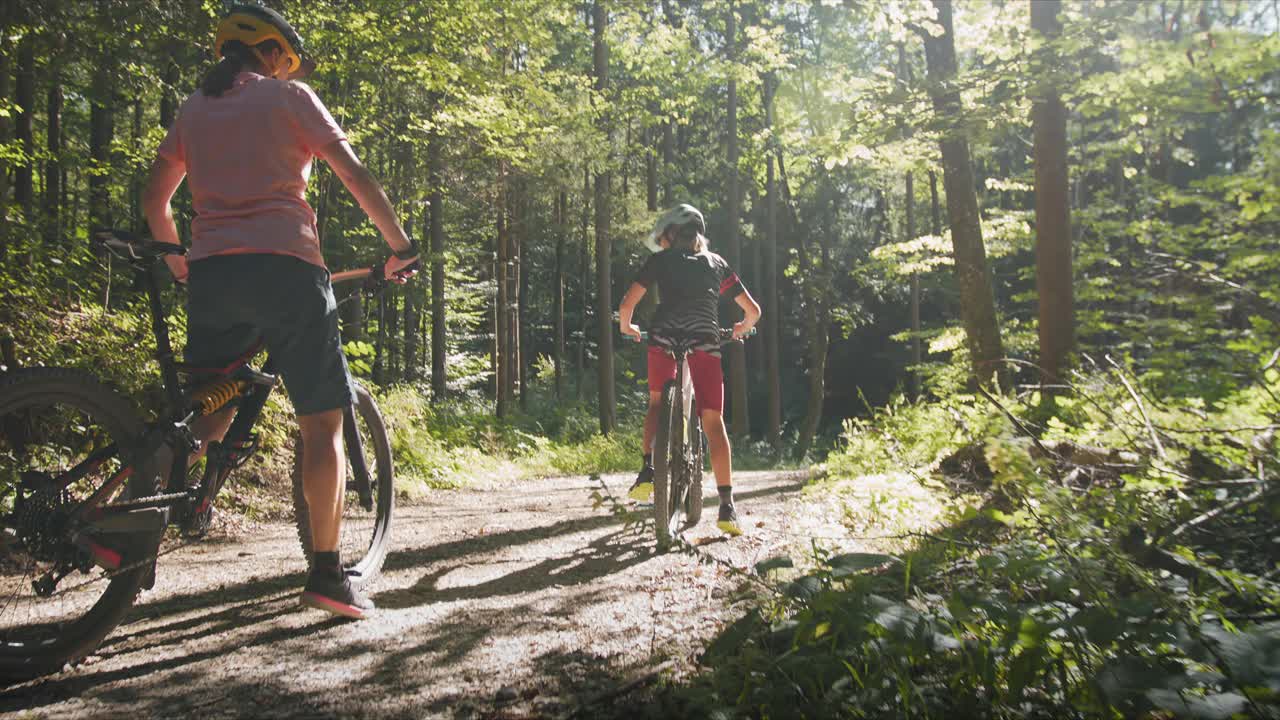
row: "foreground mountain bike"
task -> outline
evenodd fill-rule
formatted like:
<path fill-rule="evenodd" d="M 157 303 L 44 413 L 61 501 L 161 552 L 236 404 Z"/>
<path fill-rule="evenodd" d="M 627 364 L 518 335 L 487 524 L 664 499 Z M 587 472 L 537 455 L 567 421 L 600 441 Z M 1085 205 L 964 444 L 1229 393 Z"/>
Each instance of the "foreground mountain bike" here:
<path fill-rule="evenodd" d="M 31 368 L 0 375 L 0 678 L 12 681 L 54 672 L 87 656 L 118 625 L 142 588 L 153 587 L 157 557 L 175 548 L 160 550 L 167 526 L 178 525 L 187 537 L 200 537 L 208 528 L 214 500 L 230 472 L 245 463 L 260 447 L 254 427 L 277 382 L 269 356 L 259 371 L 248 364 L 257 348 L 224 368 L 191 368 L 175 360 L 154 269 L 165 255 L 185 252 L 182 248 L 110 231 L 94 234 L 95 243 L 132 264 L 146 288 L 166 407 L 153 422 L 144 423 L 132 403 L 87 371 L 64 368 Z M 340 551 L 354 586 L 362 587 L 379 574 L 388 550 L 394 500 L 391 449 L 381 415 L 369 391 L 357 385 L 355 405 L 345 411 L 344 436 L 348 469 Z M 235 418 L 222 443 L 211 443 L 205 459 L 189 470 L 190 458 L 199 448 L 190 424 L 237 402 Z M 293 475 L 293 495 L 299 536 L 309 562 L 311 554 L 309 520 L 302 488 L 300 443 Z M 379 267 L 334 275 L 333 281 L 364 279 L 363 292 L 372 296 L 387 286 Z"/>
<path fill-rule="evenodd" d="M 652 450 L 654 495 L 653 509 L 658 546 L 668 546 L 675 536 L 698 524 L 703 508 L 702 482 L 704 469 L 705 438 L 696 408 L 692 376 L 686 360 L 700 342 L 698 337 L 664 333 L 663 338 L 670 342 L 669 353 L 675 358 L 677 365 L 677 379 L 667 381 L 662 390 L 662 402 Z M 720 330 L 720 345 L 742 341 L 733 339 L 732 327 Z M 649 332 L 641 332 L 640 342 L 648 342 Z M 747 336 L 756 334 L 754 327 Z"/>

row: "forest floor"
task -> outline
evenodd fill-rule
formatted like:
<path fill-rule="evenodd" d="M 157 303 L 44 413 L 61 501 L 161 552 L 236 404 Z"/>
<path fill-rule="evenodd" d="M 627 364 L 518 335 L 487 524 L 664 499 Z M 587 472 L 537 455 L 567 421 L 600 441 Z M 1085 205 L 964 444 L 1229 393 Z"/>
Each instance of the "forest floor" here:
<path fill-rule="evenodd" d="M 305 565 L 291 524 L 271 523 L 224 532 L 161 559 L 155 589 L 143 593 L 129 619 L 82 665 L 45 679 L 9 688 L 0 695 L 0 711 L 6 718 L 177 717 L 534 718 L 622 716 L 663 680 L 691 674 L 706 642 L 744 612 L 744 574 L 758 561 L 783 553 L 805 554 L 813 536 L 844 536 L 845 501 L 821 491 L 806 491 L 806 473 L 748 472 L 736 476 L 736 495 L 747 534 L 726 540 L 714 528 L 716 497 L 708 493 L 703 524 L 686 534 L 695 551 L 655 553 L 651 523 L 637 524 L 592 500 L 595 489 L 622 498 L 631 478 L 620 475 L 509 481 L 434 493 L 423 502 L 397 509 L 392 552 L 371 594 L 379 607 L 376 617 L 362 622 L 340 621 L 297 605 Z M 846 541 L 842 550 L 864 549 Z"/>

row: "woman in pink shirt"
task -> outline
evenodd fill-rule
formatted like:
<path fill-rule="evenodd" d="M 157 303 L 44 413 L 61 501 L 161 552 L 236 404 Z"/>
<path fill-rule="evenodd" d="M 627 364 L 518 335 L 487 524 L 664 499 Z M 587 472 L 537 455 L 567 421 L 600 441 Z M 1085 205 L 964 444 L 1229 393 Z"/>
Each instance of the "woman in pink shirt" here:
<path fill-rule="evenodd" d="M 261 336 L 277 366 L 296 410 L 302 436 L 304 489 L 311 521 L 314 559 L 301 602 L 345 617 L 362 618 L 374 607 L 347 579 L 338 556 L 345 468 L 342 452 L 343 409 L 353 401 L 350 380 L 338 333 L 336 304 L 321 251 L 315 213 L 304 198 L 313 158 L 324 158 L 359 202 L 395 254 L 385 264 L 386 277 L 409 275 L 418 258 L 383 190 L 355 155 L 341 129 L 311 88 L 295 80 L 315 66 L 302 55 L 302 40 L 279 14 L 257 5 L 234 5 L 218 27 L 215 51 L 221 59 L 185 103 L 157 153 L 143 205 L 155 240 L 180 243 L 169 200 L 185 177 L 193 198 L 192 244 L 188 257 L 169 256 L 169 267 L 178 281 L 189 283 L 187 363 L 208 367 L 225 366 Z M 228 428 L 232 413 L 225 411 L 195 429 L 201 440 L 220 440 Z"/>

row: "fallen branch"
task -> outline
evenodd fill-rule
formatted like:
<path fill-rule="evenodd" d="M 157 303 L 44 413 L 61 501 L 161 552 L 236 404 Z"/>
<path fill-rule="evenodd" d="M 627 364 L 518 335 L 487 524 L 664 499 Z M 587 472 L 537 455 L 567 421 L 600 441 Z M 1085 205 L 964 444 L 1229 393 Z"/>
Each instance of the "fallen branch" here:
<path fill-rule="evenodd" d="M 1172 539 L 1193 528 L 1203 524 L 1225 513 L 1261 499 L 1267 493 L 1267 487 L 1263 484 L 1251 494 L 1203 513 L 1192 519 L 1178 526 L 1165 535 L 1165 539 Z"/>
<path fill-rule="evenodd" d="M 979 385 L 977 389 L 979 393 L 1001 411 L 1022 433 L 1026 435 L 1047 458 L 1052 458 L 1056 457 L 1023 422 L 1014 415 L 997 400 L 986 390 Z M 1054 462 L 1050 462 L 1048 467 L 1055 482 L 1061 482 L 1061 476 Z"/>
<path fill-rule="evenodd" d="M 1167 458 L 1167 454 L 1152 424 L 1140 397 L 1129 382 L 1118 364 L 1108 354 L 1104 356 L 1107 361 L 1115 370 L 1121 382 L 1136 404 L 1145 424 L 1147 430 L 1156 448 L 1157 453 L 1162 460 Z"/>

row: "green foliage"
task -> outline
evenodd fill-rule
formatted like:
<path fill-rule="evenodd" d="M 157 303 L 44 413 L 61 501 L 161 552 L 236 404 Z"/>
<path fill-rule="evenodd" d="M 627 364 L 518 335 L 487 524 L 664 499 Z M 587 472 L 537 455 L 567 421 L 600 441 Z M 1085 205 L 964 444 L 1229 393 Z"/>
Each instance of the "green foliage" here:
<path fill-rule="evenodd" d="M 704 660 L 710 671 L 685 692 L 687 703 L 730 709 L 736 715 L 779 717 L 1059 717 L 1066 707 L 1085 717 L 1273 717 L 1280 699 L 1280 625 L 1268 613 L 1280 599 L 1274 548 L 1248 539 L 1273 537 L 1280 523 L 1265 479 L 1280 470 L 1274 437 L 1280 402 L 1264 382 L 1245 382 L 1219 402 L 1159 394 L 1126 372 L 1124 377 L 1145 399 L 1141 409 L 1115 369 L 1079 377 L 1070 392 L 1057 397 L 1047 421 L 1039 396 L 985 398 L 957 395 L 925 403 L 897 402 L 846 428 L 845 445 L 827 464 L 833 475 L 861 475 L 850 486 L 874 480 L 868 473 L 908 469 L 921 479 L 977 490 L 979 502 L 956 502 L 944 526 L 901 555 L 816 553 L 808 559 L 776 558 L 756 564 L 757 573 L 771 578 L 776 590 L 711 645 Z"/>

